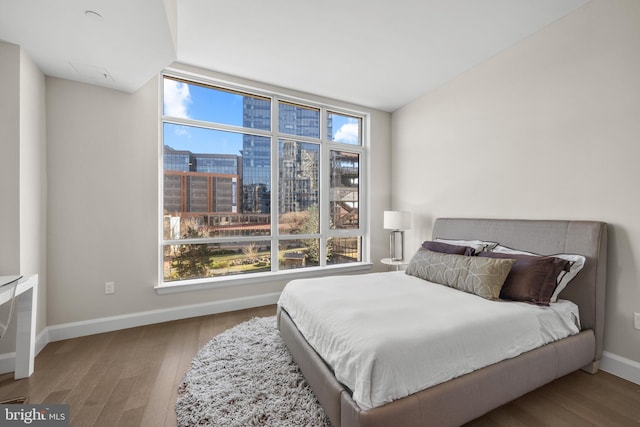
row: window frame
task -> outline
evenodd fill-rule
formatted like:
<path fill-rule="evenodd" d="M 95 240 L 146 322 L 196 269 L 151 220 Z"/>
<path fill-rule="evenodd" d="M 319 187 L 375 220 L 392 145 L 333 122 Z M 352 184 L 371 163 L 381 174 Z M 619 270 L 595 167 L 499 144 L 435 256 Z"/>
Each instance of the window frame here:
<path fill-rule="evenodd" d="M 186 73 L 177 69 L 166 69 L 159 76 L 159 88 L 158 219 L 158 281 L 154 289 L 160 294 L 269 282 L 304 277 L 311 277 L 371 270 L 369 213 L 370 209 L 369 184 L 370 140 L 369 133 L 371 116 L 369 112 L 345 107 L 338 101 L 314 100 L 312 96 L 304 98 L 284 90 L 275 91 L 258 84 L 249 86 L 194 73 Z M 267 137 L 271 140 L 270 236 L 242 236 L 171 240 L 164 238 L 164 127 L 165 123 Z M 316 234 L 281 234 L 279 230 L 279 146 L 281 140 L 290 140 L 319 145 L 319 199 L 320 231 Z M 164 77 L 210 88 L 271 99 L 271 126 L 269 131 L 238 126 L 164 115 Z M 271 271 L 170 281 L 164 281 L 164 246 L 172 244 L 241 242 L 269 241 L 271 249 Z M 346 229 L 330 228 L 330 156 L 332 151 L 349 152 L 359 155 L 358 196 L 358 227 Z M 320 110 L 319 138 L 301 136 L 280 132 L 278 106 L 282 103 Z M 320 265 L 301 268 L 281 269 L 278 260 L 279 244 L 287 240 L 306 239 L 320 239 Z M 331 112 L 359 119 L 360 145 L 328 140 L 328 116 Z M 326 243 L 328 238 L 354 238 L 360 238 L 360 261 L 337 264 L 328 264 L 326 258 Z"/>

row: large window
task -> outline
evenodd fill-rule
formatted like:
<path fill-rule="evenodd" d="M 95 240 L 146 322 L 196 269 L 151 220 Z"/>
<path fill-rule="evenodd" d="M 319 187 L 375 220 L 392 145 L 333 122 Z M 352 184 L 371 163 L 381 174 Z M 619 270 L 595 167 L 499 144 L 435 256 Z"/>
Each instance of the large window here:
<path fill-rule="evenodd" d="M 240 275 L 261 275 L 294 269 L 310 269 L 359 263 L 366 259 L 364 222 L 360 209 L 363 204 L 363 169 L 366 152 L 363 132 L 365 116 L 330 106 L 292 100 L 278 94 L 251 93 L 203 81 L 187 80 L 166 74 L 163 78 L 161 216 L 163 226 L 161 242 L 162 283 L 214 279 Z"/>

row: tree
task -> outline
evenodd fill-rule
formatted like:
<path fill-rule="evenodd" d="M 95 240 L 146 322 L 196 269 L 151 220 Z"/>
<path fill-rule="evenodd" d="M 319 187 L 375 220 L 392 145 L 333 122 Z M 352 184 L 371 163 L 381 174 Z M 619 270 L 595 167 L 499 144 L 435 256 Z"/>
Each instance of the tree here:
<path fill-rule="evenodd" d="M 309 213 L 307 210 L 302 212 L 288 212 L 283 214 L 279 216 L 279 221 L 281 232 L 283 231 L 292 234 L 300 234 L 302 231 L 304 226 L 308 221 L 309 217 Z"/>
<path fill-rule="evenodd" d="M 182 244 L 177 246 L 174 257 L 172 261 L 172 266 L 180 279 L 199 277 L 206 275 L 210 262 L 211 252 L 207 244 Z M 198 238 L 202 236 L 195 227 L 188 226 L 186 233 L 181 237 L 184 239 Z"/>
<path fill-rule="evenodd" d="M 247 245 L 243 246 L 242 251 L 244 255 L 248 258 L 249 262 L 253 264 L 253 263 L 257 262 L 259 249 L 257 245 L 253 242 L 252 242 Z"/>
<path fill-rule="evenodd" d="M 315 234 L 319 233 L 320 227 L 319 229 L 320 223 L 319 210 L 317 205 L 312 205 L 308 210 L 308 217 L 301 230 L 301 234 Z M 320 256 L 320 240 L 315 238 L 313 239 L 302 239 L 306 247 L 306 257 L 310 264 L 319 264 Z M 327 255 L 327 259 L 331 258 L 333 254 L 333 245 L 332 238 L 328 238 L 326 246 Z"/>

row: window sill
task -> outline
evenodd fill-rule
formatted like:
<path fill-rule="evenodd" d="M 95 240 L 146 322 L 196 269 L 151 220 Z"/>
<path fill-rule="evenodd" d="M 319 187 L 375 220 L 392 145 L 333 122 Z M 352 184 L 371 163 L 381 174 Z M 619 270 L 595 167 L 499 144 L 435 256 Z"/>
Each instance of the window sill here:
<path fill-rule="evenodd" d="M 357 263 L 337 265 L 300 269 L 292 269 L 269 273 L 249 274 L 234 276 L 189 280 L 175 282 L 166 282 L 155 286 L 156 293 L 160 295 L 202 290 L 207 290 L 235 286 L 254 284 L 280 280 L 286 281 L 301 278 L 317 277 L 356 272 L 368 271 L 372 269 L 373 263 Z"/>

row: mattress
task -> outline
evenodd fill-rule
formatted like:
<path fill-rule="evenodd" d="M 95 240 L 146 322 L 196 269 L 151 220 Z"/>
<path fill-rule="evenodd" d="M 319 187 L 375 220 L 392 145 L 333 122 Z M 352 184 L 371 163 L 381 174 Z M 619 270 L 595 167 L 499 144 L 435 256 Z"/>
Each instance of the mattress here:
<path fill-rule="evenodd" d="M 334 372 L 336 379 L 351 391 L 354 401 L 363 409 L 374 408 L 424 389 L 579 332 L 578 308 L 572 302 L 561 300 L 547 308 L 518 302 L 491 301 L 399 272 L 387 272 L 362 275 L 293 280 L 288 283 L 277 305 L 286 310 L 304 337 Z"/>

